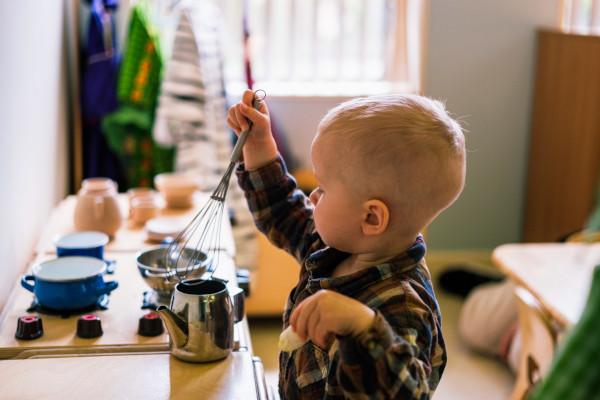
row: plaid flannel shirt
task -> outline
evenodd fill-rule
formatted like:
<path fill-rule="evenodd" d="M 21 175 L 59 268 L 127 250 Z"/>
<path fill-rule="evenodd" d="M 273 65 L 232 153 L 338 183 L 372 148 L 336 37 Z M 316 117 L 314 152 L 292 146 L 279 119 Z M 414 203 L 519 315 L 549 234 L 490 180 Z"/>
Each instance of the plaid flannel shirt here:
<path fill-rule="evenodd" d="M 299 283 L 291 290 L 283 316 L 284 328 L 288 326 L 291 312 L 303 300 L 321 289 L 332 290 L 360 301 L 376 311 L 374 321 L 369 330 L 356 337 L 346 336 L 337 338 L 327 351 L 309 342 L 291 353 L 280 352 L 279 391 L 283 399 L 331 399 L 344 398 L 367 399 L 430 399 L 440 379 L 447 359 L 441 328 L 441 317 L 428 270 L 424 261 L 425 245 L 420 235 L 409 249 L 389 262 L 368 268 L 346 276 L 331 278 L 332 271 L 348 254 L 326 246 L 314 228 L 313 209 L 307 197 L 297 188 L 295 180 L 288 174 L 283 159 L 279 159 L 255 171 L 247 172 L 241 164 L 237 170 L 238 180 L 245 193 L 251 211 L 258 227 L 274 244 L 292 254 L 301 264 Z"/>

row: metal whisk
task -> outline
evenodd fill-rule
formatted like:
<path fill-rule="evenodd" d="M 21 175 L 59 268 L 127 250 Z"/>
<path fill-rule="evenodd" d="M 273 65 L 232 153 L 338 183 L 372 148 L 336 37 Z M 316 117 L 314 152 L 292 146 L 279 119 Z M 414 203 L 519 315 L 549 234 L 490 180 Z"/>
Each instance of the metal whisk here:
<path fill-rule="evenodd" d="M 252 122 L 248 120 L 249 128 L 240 134 L 231 156 L 229 164 L 219 183 L 207 202 L 199 211 L 190 222 L 177 236 L 170 244 L 165 255 L 165 264 L 169 278 L 175 277 L 180 281 L 197 272 L 201 273 L 204 267 L 208 265 L 207 271 L 209 275 L 206 279 L 210 279 L 219 263 L 219 256 L 222 250 L 220 242 L 225 199 L 228 191 L 230 178 L 242 154 L 242 150 L 252 126 Z M 258 109 L 266 96 L 263 90 L 254 91 L 253 108 Z"/>

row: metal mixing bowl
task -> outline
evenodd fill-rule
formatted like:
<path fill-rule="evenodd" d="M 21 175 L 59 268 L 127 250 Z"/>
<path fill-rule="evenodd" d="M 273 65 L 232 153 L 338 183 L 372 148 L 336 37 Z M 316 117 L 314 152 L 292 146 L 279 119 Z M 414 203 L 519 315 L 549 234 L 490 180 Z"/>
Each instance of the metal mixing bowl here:
<path fill-rule="evenodd" d="M 175 270 L 168 270 L 165 265 L 166 254 L 168 249 L 167 247 L 161 247 L 148 250 L 141 251 L 137 254 L 136 263 L 139 271 L 142 277 L 150 288 L 154 289 L 161 298 L 170 298 L 173 289 L 179 280 Z M 203 251 L 185 248 L 181 256 L 184 261 L 188 259 L 198 260 L 197 262 L 189 267 L 184 279 L 192 279 L 201 277 L 207 269 L 209 262 L 207 255 Z M 178 271 L 183 277 L 184 269 Z"/>

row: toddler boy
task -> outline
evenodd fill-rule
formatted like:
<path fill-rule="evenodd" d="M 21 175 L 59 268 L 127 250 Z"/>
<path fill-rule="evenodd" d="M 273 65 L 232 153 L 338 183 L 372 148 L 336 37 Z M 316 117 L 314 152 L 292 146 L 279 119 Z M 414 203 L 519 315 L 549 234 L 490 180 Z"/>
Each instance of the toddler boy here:
<path fill-rule="evenodd" d="M 244 161 L 236 173 L 258 227 L 276 245 L 291 253 L 301 264 L 299 282 L 290 294 L 283 317 L 284 327 L 290 325 L 299 336 L 309 340 L 294 352 L 280 354 L 279 392 L 284 399 L 368 398 L 430 399 L 446 365 L 446 353 L 441 328 L 441 316 L 424 258 L 425 246 L 420 232 L 442 211 L 454 202 L 462 190 L 465 176 L 465 146 L 461 126 L 448 115 L 441 103 L 424 97 L 408 95 L 381 95 L 347 101 L 332 109 L 321 121 L 311 147 L 311 158 L 318 186 L 307 198 L 297 187 L 295 181 L 288 173 L 271 134 L 268 110 L 264 102 L 257 111 L 251 107 L 253 92 L 246 91 L 241 102 L 229 108 L 228 123 L 238 134 L 248 128 L 248 120 L 254 124 L 243 150 Z"/>

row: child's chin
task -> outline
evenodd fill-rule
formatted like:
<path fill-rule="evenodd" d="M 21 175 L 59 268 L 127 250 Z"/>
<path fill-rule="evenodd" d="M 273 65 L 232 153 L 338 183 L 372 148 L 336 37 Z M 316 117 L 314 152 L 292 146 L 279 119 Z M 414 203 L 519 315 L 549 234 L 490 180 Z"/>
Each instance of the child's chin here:
<path fill-rule="evenodd" d="M 321 239 L 325 245 L 329 247 L 338 249 L 335 244 L 335 241 L 332 241 L 328 239 L 322 235 L 321 234 Z"/>
<path fill-rule="evenodd" d="M 329 247 L 334 248 L 337 250 L 348 253 L 353 253 L 354 249 L 346 243 L 344 243 L 340 241 L 333 240 L 329 240 L 323 237 L 321 237 L 321 238 L 325 244 Z"/>

